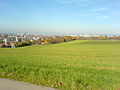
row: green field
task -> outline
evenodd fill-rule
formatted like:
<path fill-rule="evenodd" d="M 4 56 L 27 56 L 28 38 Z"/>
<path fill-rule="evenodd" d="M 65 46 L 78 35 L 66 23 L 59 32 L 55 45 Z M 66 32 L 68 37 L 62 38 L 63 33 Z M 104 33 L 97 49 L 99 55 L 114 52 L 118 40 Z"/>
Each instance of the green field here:
<path fill-rule="evenodd" d="M 10 48 L 0 48 L 0 77 L 3 78 L 7 78 L 36 84 L 50 87 L 57 88 L 64 90 L 116 90 L 120 88 L 120 41 L 91 41 L 78 40 L 69 42 L 50 45 L 40 45 L 17 48 L 14 49 Z"/>

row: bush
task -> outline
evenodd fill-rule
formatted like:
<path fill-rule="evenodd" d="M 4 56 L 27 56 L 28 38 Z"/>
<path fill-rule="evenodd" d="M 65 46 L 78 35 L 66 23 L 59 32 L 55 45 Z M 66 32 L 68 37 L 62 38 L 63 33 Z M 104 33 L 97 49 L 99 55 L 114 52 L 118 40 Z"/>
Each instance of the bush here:
<path fill-rule="evenodd" d="M 32 45 L 31 42 L 20 42 L 15 44 L 16 47 L 20 47 Z"/>

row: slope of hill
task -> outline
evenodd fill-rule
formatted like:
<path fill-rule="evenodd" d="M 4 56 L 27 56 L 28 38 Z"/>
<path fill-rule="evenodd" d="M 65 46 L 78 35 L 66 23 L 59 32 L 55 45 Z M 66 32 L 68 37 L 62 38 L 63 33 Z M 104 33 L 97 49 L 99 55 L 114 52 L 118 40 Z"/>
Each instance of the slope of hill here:
<path fill-rule="evenodd" d="M 7 78 L 15 80 L 27 82 L 39 85 L 47 86 L 57 88 L 68 90 L 88 90 L 93 89 L 110 90 L 115 89 L 120 87 L 120 41 L 92 41 L 76 40 L 78 41 L 73 41 L 65 43 L 56 44 L 50 45 L 46 45 L 32 46 L 17 48 L 11 49 L 13 48 L 0 48 L 0 77 L 3 78 Z"/>

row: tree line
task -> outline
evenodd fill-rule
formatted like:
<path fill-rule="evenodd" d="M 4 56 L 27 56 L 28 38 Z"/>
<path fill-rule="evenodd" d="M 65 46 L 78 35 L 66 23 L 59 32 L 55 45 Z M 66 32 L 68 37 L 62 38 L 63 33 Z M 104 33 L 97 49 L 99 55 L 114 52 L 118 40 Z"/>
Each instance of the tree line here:
<path fill-rule="evenodd" d="M 37 45 L 46 44 L 44 45 L 53 44 L 65 42 L 76 40 L 120 40 L 120 36 L 117 36 L 109 37 L 105 35 L 102 35 L 97 37 L 92 36 L 88 37 L 80 36 L 61 36 L 47 37 L 43 37 L 37 40 L 32 40 L 26 39 L 25 41 L 15 42 L 8 42 L 7 44 L 3 42 L 5 41 L 1 41 L 0 43 L 0 47 L 20 47 L 32 45 Z"/>

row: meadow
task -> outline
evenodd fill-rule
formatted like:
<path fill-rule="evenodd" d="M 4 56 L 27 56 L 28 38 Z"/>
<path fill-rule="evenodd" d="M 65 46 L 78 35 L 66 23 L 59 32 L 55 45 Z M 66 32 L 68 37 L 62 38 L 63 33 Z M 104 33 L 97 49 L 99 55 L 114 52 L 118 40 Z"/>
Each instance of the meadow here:
<path fill-rule="evenodd" d="M 24 47 L 16 48 L 0 48 L 0 78 L 7 78 L 15 80 L 27 82 L 39 85 L 51 87 L 60 89 L 61 90 L 115 90 L 120 89 L 120 41 L 106 41 L 98 40 L 100 41 L 80 40 L 75 40 L 77 41 L 72 41 L 63 43 L 48 45 L 36 45 Z"/>

